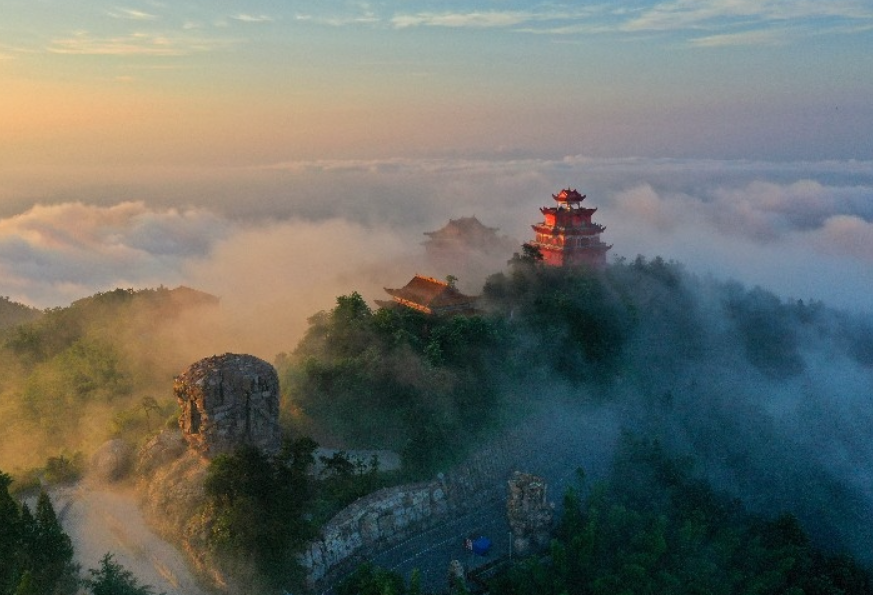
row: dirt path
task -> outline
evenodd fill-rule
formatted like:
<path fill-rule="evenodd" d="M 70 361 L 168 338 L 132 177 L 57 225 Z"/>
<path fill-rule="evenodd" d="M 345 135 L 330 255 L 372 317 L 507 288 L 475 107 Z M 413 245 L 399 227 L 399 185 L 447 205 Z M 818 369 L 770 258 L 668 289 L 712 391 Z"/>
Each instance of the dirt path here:
<path fill-rule="evenodd" d="M 152 585 L 157 593 L 163 592 L 167 595 L 209 595 L 198 584 L 186 564 L 183 554 L 148 528 L 136 503 L 136 496 L 130 491 L 111 491 L 104 486 L 84 482 L 74 486 L 53 490 L 51 494 L 54 505 L 65 530 L 72 539 L 76 554 L 76 561 L 80 563 L 84 571 L 90 568 L 97 568 L 102 557 L 109 551 L 113 554 L 116 561 L 132 572 L 140 583 Z"/>

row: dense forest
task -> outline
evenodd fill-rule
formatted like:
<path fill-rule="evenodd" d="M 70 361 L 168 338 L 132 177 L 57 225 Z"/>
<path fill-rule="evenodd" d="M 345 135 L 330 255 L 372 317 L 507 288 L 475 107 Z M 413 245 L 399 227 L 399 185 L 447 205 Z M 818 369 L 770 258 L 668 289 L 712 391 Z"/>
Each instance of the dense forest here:
<path fill-rule="evenodd" d="M 863 568 L 873 562 L 873 505 L 865 478 L 873 476 L 869 389 L 873 368 L 873 320 L 868 316 L 832 310 L 821 303 L 780 298 L 765 290 L 688 274 L 680 264 L 654 259 L 617 260 L 600 272 L 543 267 L 529 251 L 513 259 L 506 271 L 491 276 L 482 289 L 479 316 L 435 317 L 405 308 L 372 308 L 358 292 L 338 297 L 333 308 L 312 315 L 306 336 L 292 349 L 276 358 L 283 394 L 281 422 L 289 438 L 282 456 L 272 459 L 246 450 L 214 461 L 207 484 L 207 504 L 217 520 L 210 536 L 213 547 L 254 565 L 273 587 L 294 578 L 286 563 L 320 523 L 349 501 L 381 486 L 429 477 L 463 460 L 483 442 L 536 415 L 561 426 L 567 411 L 609 411 L 623 442 L 616 445 L 612 475 L 591 477 L 565 500 L 565 514 L 550 555 L 524 563 L 494 584 L 496 593 L 684 592 L 689 567 L 699 578 L 695 592 L 869 592 Z M 115 290 L 13 322 L 0 332 L 0 417 L 9 431 L 0 447 L 0 466 L 16 461 L 14 490 L 75 476 L 83 457 L 107 437 L 120 436 L 135 444 L 175 419 L 169 388 L 172 377 L 190 362 L 176 325 L 215 303 L 209 295 L 161 290 Z M 309 478 L 316 442 L 332 447 L 388 449 L 401 453 L 402 470 L 388 474 L 355 466 L 341 456 L 328 461 L 321 477 Z M 377 569 L 361 569 L 359 592 L 379 592 L 363 586 L 398 579 Z M 594 565 L 609 574 L 582 585 L 576 577 Z"/>
<path fill-rule="evenodd" d="M 736 524 L 744 540 L 759 541 L 767 525 L 787 513 L 805 537 L 816 564 L 828 564 L 814 548 L 854 554 L 869 565 L 873 533 L 867 519 L 873 510 L 866 484 L 873 454 L 862 419 L 873 420 L 873 406 L 868 399 L 873 360 L 873 326 L 868 316 L 831 310 L 821 303 L 781 299 L 766 290 L 690 275 L 678 264 L 657 259 L 618 260 L 599 273 L 542 267 L 530 254 L 517 257 L 507 271 L 490 277 L 483 290 L 481 316 L 438 318 L 405 309 L 371 309 L 357 293 L 339 297 L 335 309 L 312 316 L 310 330 L 296 350 L 279 358 L 288 426 L 357 447 L 388 446 L 401 449 L 408 477 L 423 477 L 460 460 L 484 438 L 536 411 L 553 410 L 555 425 L 562 424 L 562 413 L 579 407 L 614 410 L 624 431 L 659 442 L 666 457 L 694 461 L 693 481 L 746 507 L 741 514 L 712 517 L 713 531 L 729 530 L 718 523 Z M 617 497 L 625 484 L 614 484 L 609 493 Z M 734 583 L 724 592 L 740 592 L 746 588 Z"/>

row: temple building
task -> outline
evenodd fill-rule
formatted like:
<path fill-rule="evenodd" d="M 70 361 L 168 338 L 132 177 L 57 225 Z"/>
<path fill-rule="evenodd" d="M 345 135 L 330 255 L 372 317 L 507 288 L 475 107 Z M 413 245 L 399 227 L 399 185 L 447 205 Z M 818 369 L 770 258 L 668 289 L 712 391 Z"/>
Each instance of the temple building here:
<path fill-rule="evenodd" d="M 394 299 L 390 301 L 375 301 L 381 307 L 395 307 L 399 306 L 411 308 L 428 314 L 443 315 L 471 315 L 477 313 L 476 305 L 477 297 L 462 294 L 451 283 L 433 278 L 420 275 L 416 275 L 404 288 L 395 289 L 385 288 L 386 292 Z"/>
<path fill-rule="evenodd" d="M 445 261 L 456 264 L 459 258 L 468 258 L 472 253 L 497 254 L 502 258 L 511 253 L 515 248 L 516 242 L 507 237 L 498 234 L 498 228 L 488 227 L 481 223 L 476 216 L 451 219 L 445 226 L 438 230 L 424 233 L 429 239 L 423 242 L 428 257 L 435 261 Z"/>
<path fill-rule="evenodd" d="M 606 252 L 612 247 L 602 242 L 600 235 L 606 228 L 591 221 L 592 215 L 596 212 L 597 208 L 585 208 L 580 205 L 587 196 L 579 194 L 575 189 L 564 189 L 558 195 L 551 195 L 557 204 L 552 207 L 542 207 L 540 210 L 544 217 L 543 221 L 532 226 L 536 235 L 534 241 L 530 244 L 538 249 L 542 255 L 544 264 L 555 266 L 585 266 L 598 269 L 606 266 Z"/>

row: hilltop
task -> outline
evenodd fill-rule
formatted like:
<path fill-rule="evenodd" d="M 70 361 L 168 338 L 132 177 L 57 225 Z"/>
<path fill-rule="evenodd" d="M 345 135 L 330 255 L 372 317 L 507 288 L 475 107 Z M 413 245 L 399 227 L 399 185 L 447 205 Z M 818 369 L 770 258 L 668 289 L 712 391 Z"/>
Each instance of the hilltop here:
<path fill-rule="evenodd" d="M 547 460 L 553 469 L 594 469 L 593 480 L 604 480 L 610 451 L 623 452 L 618 436 L 645 460 L 654 450 L 667 467 L 682 460 L 681 489 L 695 491 L 699 481 L 715 492 L 705 498 L 736 500 L 750 513 L 769 520 L 789 512 L 816 548 L 853 554 L 868 565 L 873 529 L 855 520 L 873 515 L 873 504 L 861 479 L 873 471 L 868 430 L 857 421 L 873 418 L 873 408 L 865 396 L 873 375 L 873 318 L 832 309 L 821 303 L 781 298 L 763 288 L 691 275 L 678 263 L 656 259 L 617 260 L 598 271 L 547 266 L 521 255 L 504 271 L 490 276 L 481 291 L 478 315 L 436 316 L 405 308 L 372 308 L 358 292 L 337 297 L 335 307 L 312 315 L 305 338 L 275 360 L 282 392 L 281 423 L 285 433 L 310 449 L 316 441 L 332 449 L 387 449 L 401 454 L 402 470 L 389 474 L 361 472 L 341 457 L 330 460 L 339 483 L 321 484 L 300 495 L 291 528 L 303 536 L 350 501 L 378 487 L 429 478 L 451 469 L 492 442 L 514 432 L 526 438 L 504 445 L 502 456 L 525 469 Z M 192 289 L 102 292 L 3 331 L 2 420 L 10 432 L 0 447 L 0 469 L 22 444 L 30 456 L 20 466 L 42 466 L 47 456 L 72 463 L 76 451 L 88 455 L 107 437 L 118 436 L 135 445 L 177 419 L 177 407 L 169 398 L 172 377 L 195 359 L 183 348 L 190 321 L 215 308 L 217 299 Z M 286 493 L 284 459 L 258 463 L 279 492 Z M 209 473 L 228 473 L 221 486 L 233 485 L 235 472 L 253 468 L 249 459 L 230 460 Z M 241 543 L 260 543 L 255 525 L 238 541 L 219 535 L 245 559 L 252 555 Z M 238 519 L 233 503 L 216 495 L 228 519 Z M 614 485 L 619 502 L 630 495 Z M 272 550 L 264 561 L 286 555 Z M 586 435 L 573 420 L 585 420 Z"/>
<path fill-rule="evenodd" d="M 0 298 L 0 330 L 8 328 L 34 320 L 41 315 L 41 311 L 26 305 L 12 301 L 5 295 Z"/>

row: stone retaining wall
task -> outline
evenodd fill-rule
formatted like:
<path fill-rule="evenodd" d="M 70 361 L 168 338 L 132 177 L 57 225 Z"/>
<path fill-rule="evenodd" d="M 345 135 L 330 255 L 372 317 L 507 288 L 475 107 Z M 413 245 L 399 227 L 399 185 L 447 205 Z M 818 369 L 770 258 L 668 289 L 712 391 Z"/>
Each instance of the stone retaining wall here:
<path fill-rule="evenodd" d="M 451 515 L 462 514 L 483 502 L 506 498 L 506 483 L 513 466 L 512 455 L 506 444 L 501 441 L 474 454 L 462 465 L 430 482 L 397 486 L 377 491 L 362 498 L 340 512 L 323 527 L 319 538 L 311 542 L 299 559 L 306 572 L 310 586 L 331 583 L 331 578 L 349 571 L 375 553 L 386 549 L 446 521 Z"/>
<path fill-rule="evenodd" d="M 320 538 L 310 543 L 305 552 L 300 555 L 300 562 L 307 572 L 309 584 L 317 584 L 330 572 L 339 568 L 351 567 L 363 560 L 362 553 L 396 544 L 413 535 L 434 525 L 447 516 L 450 509 L 445 485 L 440 481 L 399 486 L 380 490 L 362 498 L 340 512 L 323 527 Z"/>

